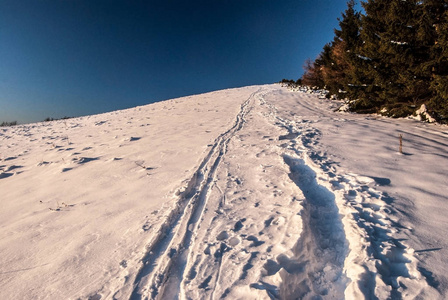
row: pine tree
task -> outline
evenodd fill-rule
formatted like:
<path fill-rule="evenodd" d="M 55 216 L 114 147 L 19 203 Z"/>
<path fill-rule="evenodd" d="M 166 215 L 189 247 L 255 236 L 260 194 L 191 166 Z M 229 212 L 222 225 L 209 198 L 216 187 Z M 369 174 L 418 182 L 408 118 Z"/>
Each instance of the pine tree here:
<path fill-rule="evenodd" d="M 316 61 L 321 67 L 322 79 L 324 84 L 324 88 L 329 90 L 330 94 L 336 94 L 341 86 L 341 80 L 343 75 L 341 72 L 341 68 L 336 61 L 334 55 L 334 43 L 329 43 L 324 46 L 323 50 Z"/>
<path fill-rule="evenodd" d="M 362 112 L 373 112 L 380 104 L 378 93 L 379 88 L 378 81 L 378 68 L 381 63 L 377 47 L 380 40 L 380 33 L 384 31 L 384 22 L 380 21 L 388 1 L 376 1 L 370 0 L 361 4 L 366 12 L 361 16 L 360 37 L 362 44 L 357 47 L 355 51 L 355 56 L 353 59 L 354 68 L 357 72 L 349 86 L 349 93 L 352 99 L 357 101 L 351 103 L 352 109 Z"/>
<path fill-rule="evenodd" d="M 448 122 L 448 0 L 368 0 L 362 3 L 365 13 L 361 14 L 354 9 L 355 4 L 354 0 L 349 0 L 339 23 L 340 28 L 335 30 L 335 39 L 325 46 L 322 52 L 314 62 L 308 60 L 303 78 L 303 84 L 327 88 L 333 94 L 354 100 L 351 108 L 360 112 L 385 112 L 389 115 L 399 117 L 408 115 L 425 103 L 429 109 L 437 119 Z"/>
<path fill-rule="evenodd" d="M 399 0 L 385 1 L 381 0 L 370 0 L 362 4 L 366 13 L 362 19 L 362 25 L 361 36 L 364 42 L 360 50 L 360 56 L 365 62 L 363 71 L 366 87 L 365 92 L 362 96 L 362 104 L 378 110 L 386 108 L 391 116 L 401 116 L 409 114 L 412 110 L 408 105 L 416 101 L 416 97 L 421 97 L 425 90 L 423 81 L 418 81 L 415 72 L 419 62 L 415 54 L 417 47 L 415 17 L 417 2 L 409 0 L 405 1 Z"/>
<path fill-rule="evenodd" d="M 335 37 L 333 42 L 326 44 L 316 60 L 311 64 L 309 61 L 305 67 L 306 71 L 302 79 L 304 84 L 308 84 L 311 82 L 315 85 L 329 90 L 330 94 L 337 95 L 340 97 L 345 97 L 345 91 L 349 81 L 351 81 L 350 76 L 354 68 L 351 66 L 350 61 L 353 60 L 354 52 L 350 50 L 360 43 L 359 32 L 359 28 L 360 14 L 354 10 L 355 2 L 351 0 L 347 4 L 348 8 L 342 15 L 342 20 L 339 20 L 340 24 L 340 29 L 335 30 Z"/>
<path fill-rule="evenodd" d="M 393 72 L 398 76 L 390 79 L 395 80 L 391 86 L 395 88 L 391 90 L 392 103 L 388 104 L 392 114 L 399 116 L 405 116 L 410 114 L 430 97 L 429 85 L 431 73 L 421 67 L 429 60 L 429 55 L 431 43 L 427 38 L 421 38 L 418 33 L 423 25 L 419 22 L 421 11 L 421 4 L 417 1 L 401 1 L 397 0 L 392 3 L 392 8 L 391 13 L 398 18 L 389 24 L 389 29 L 391 49 L 391 55 Z"/>
<path fill-rule="evenodd" d="M 338 19 L 340 29 L 334 29 L 336 39 L 345 42 L 345 49 L 348 50 L 355 49 L 360 43 L 360 13 L 355 10 L 355 0 L 349 0 L 347 3 L 347 8 L 342 15 L 342 19 Z"/>
<path fill-rule="evenodd" d="M 347 8 L 342 15 L 342 19 L 339 19 L 339 29 L 334 29 L 335 37 L 333 43 L 333 60 L 337 67 L 338 75 L 335 77 L 339 80 L 340 86 L 338 93 L 339 98 L 348 96 L 352 98 L 357 98 L 356 88 L 352 88 L 361 80 L 359 71 L 358 73 L 357 63 L 358 59 L 357 52 L 362 43 L 360 35 L 360 21 L 361 14 L 355 10 L 355 0 L 351 0 L 347 2 Z"/>
<path fill-rule="evenodd" d="M 421 23 L 425 25 L 420 30 L 419 35 L 422 39 L 425 38 L 430 45 L 430 57 L 428 61 L 424 66 L 425 70 L 431 74 L 430 83 L 431 98 L 428 102 L 428 109 L 432 112 L 434 117 L 440 121 L 448 123 L 448 6 L 447 1 L 441 0 L 428 0 L 423 2 L 421 18 Z"/>

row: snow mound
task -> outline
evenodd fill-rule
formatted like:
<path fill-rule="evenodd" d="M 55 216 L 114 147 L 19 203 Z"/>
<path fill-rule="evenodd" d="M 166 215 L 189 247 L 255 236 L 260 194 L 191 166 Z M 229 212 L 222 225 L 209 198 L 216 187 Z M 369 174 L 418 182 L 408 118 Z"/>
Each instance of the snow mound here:
<path fill-rule="evenodd" d="M 416 116 L 414 117 L 413 118 L 419 121 L 425 121 L 431 123 L 437 122 L 436 121 L 433 117 L 432 118 L 428 112 L 425 104 L 422 104 L 420 108 L 419 109 L 415 111 Z"/>

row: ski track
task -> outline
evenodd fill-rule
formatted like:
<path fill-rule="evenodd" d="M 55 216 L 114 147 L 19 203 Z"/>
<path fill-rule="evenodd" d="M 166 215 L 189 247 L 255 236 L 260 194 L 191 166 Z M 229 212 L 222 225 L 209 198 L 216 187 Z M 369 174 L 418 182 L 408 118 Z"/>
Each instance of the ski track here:
<path fill-rule="evenodd" d="M 289 119 L 279 115 L 276 107 L 264 98 L 271 91 L 260 88 L 243 103 L 233 126 L 218 137 L 181 194 L 175 207 L 161 226 L 158 234 L 149 245 L 142 266 L 135 279 L 130 299 L 192 299 L 198 297 L 205 299 L 231 298 L 235 296 L 234 291 L 245 285 L 249 291 L 258 291 L 256 298 L 277 299 L 398 299 L 418 297 L 428 285 L 423 275 L 419 272 L 413 252 L 398 236 L 401 232 L 409 230 L 394 218 L 393 198 L 375 189 L 375 185 L 387 184 L 384 178 L 374 178 L 348 173 L 340 173 L 335 165 L 325 154 L 314 151 L 321 134 L 313 125 L 313 121 L 291 115 Z M 217 172 L 230 172 L 223 163 L 230 142 L 242 129 L 248 115 L 257 103 L 264 111 L 258 113 L 274 126 L 286 133 L 279 135 L 276 141 L 277 153 L 288 173 L 289 186 L 304 199 L 281 217 L 291 224 L 285 229 L 283 238 L 293 243 L 290 252 L 270 258 L 271 245 L 253 235 L 238 234 L 247 218 L 238 219 L 232 230 L 221 230 L 223 219 L 232 220 L 236 217 L 229 211 L 225 187 L 220 187 Z M 306 104 L 300 104 L 306 109 L 316 114 L 316 118 L 328 118 L 323 111 Z M 224 269 L 233 263 L 234 277 L 223 276 Z M 241 200 L 258 208 L 259 202 L 240 196 Z M 265 229 L 269 227 L 276 217 L 270 217 L 264 221 Z M 301 232 L 295 235 L 287 232 L 301 225 Z M 206 240 L 214 233 L 217 242 L 211 243 Z M 232 177 L 232 181 L 241 184 L 240 179 Z M 300 225 L 293 216 L 300 215 Z M 243 248 L 242 242 L 249 244 L 249 248 Z M 220 196 L 209 197 L 212 191 Z M 261 230 L 259 236 L 270 232 Z"/>
<path fill-rule="evenodd" d="M 148 254 L 143 258 L 144 265 L 135 279 L 134 290 L 131 295 L 131 299 L 156 299 L 160 293 L 162 299 L 165 292 L 174 297 L 182 293 L 181 284 L 184 273 L 190 245 L 198 220 L 203 212 L 207 199 L 207 194 L 214 180 L 214 176 L 222 157 L 225 153 L 228 142 L 242 127 L 245 122 L 244 118 L 251 106 L 255 92 L 243 103 L 232 128 L 219 136 L 215 141 L 211 149 L 189 182 L 186 190 L 181 197 L 176 210 L 168 219 L 164 225 L 159 236 L 148 249 Z"/>

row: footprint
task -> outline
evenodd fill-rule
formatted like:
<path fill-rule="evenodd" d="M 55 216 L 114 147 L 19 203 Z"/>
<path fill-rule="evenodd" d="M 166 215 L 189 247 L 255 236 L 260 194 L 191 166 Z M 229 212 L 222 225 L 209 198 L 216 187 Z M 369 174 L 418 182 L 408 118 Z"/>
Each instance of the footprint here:
<path fill-rule="evenodd" d="M 269 259 L 265 264 L 264 266 L 263 266 L 266 272 L 266 275 L 269 276 L 275 275 L 281 268 L 281 267 L 276 261 Z"/>
<path fill-rule="evenodd" d="M 127 261 L 126 260 L 122 260 L 120 263 L 120 266 L 124 268 L 128 267 L 127 266 Z"/>
<path fill-rule="evenodd" d="M 237 237 L 234 237 L 230 238 L 228 242 L 229 242 L 229 245 L 233 247 L 239 244 L 240 243 L 240 239 Z"/>
<path fill-rule="evenodd" d="M 279 136 L 279 140 L 289 140 L 287 139 L 291 140 L 297 138 L 299 135 L 299 133 L 294 132 L 290 132 L 292 133 L 289 133 L 285 135 Z"/>
<path fill-rule="evenodd" d="M 274 219 L 274 217 L 272 217 L 264 221 L 265 228 L 269 227 Z"/>
<path fill-rule="evenodd" d="M 151 225 L 147 223 L 143 225 L 142 228 L 143 231 L 148 231 L 151 227 Z"/>
<path fill-rule="evenodd" d="M 235 223 L 234 227 L 233 231 L 234 229 L 234 232 L 237 232 L 242 229 L 244 225 L 243 226 L 243 222 L 247 219 L 244 218 L 240 220 Z"/>
<path fill-rule="evenodd" d="M 328 182 L 332 185 L 331 187 L 333 191 L 343 189 L 343 187 L 340 182 L 339 182 L 335 180 L 332 180 Z"/>
<path fill-rule="evenodd" d="M 247 240 L 253 242 L 248 246 L 251 247 L 257 247 L 265 243 L 264 241 L 259 241 L 258 238 L 252 235 L 251 235 L 246 238 Z"/>
<path fill-rule="evenodd" d="M 204 254 L 209 255 L 211 254 L 211 250 L 212 246 L 213 245 L 207 244 L 206 248 L 204 250 Z"/>
<path fill-rule="evenodd" d="M 88 300 L 100 300 L 102 297 L 102 295 L 97 293 L 88 297 Z"/>
<path fill-rule="evenodd" d="M 216 238 L 217 240 L 221 241 L 226 240 L 229 236 L 227 232 L 228 231 L 222 231 L 221 234 L 220 232 Z"/>
<path fill-rule="evenodd" d="M 229 250 L 230 250 L 225 243 L 221 243 L 219 249 L 218 248 L 214 254 L 215 258 L 219 258 L 218 259 L 223 257 L 223 254 Z"/>
<path fill-rule="evenodd" d="M 343 196 L 348 200 L 354 200 L 352 199 L 356 198 L 357 192 L 354 190 L 349 190 L 348 193 L 347 193 Z"/>

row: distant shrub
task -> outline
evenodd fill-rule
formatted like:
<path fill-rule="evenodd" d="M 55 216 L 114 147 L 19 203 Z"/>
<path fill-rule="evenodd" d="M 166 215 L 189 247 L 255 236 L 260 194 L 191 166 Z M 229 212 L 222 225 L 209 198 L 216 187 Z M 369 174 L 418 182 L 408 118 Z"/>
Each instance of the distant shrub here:
<path fill-rule="evenodd" d="M 44 122 L 46 122 L 60 120 L 64 120 L 74 118 L 72 117 L 63 116 L 65 117 L 57 119 L 48 117 L 49 118 L 44 119 L 43 123 Z"/>
<path fill-rule="evenodd" d="M 0 127 L 14 126 L 17 125 L 17 121 L 13 121 L 11 122 L 2 122 L 0 125 Z"/>
<path fill-rule="evenodd" d="M 296 81 L 289 79 L 283 79 L 279 82 L 282 86 L 286 86 L 292 88 L 296 87 L 300 85 L 302 85 L 302 78 L 301 80 L 300 78 Z"/>

